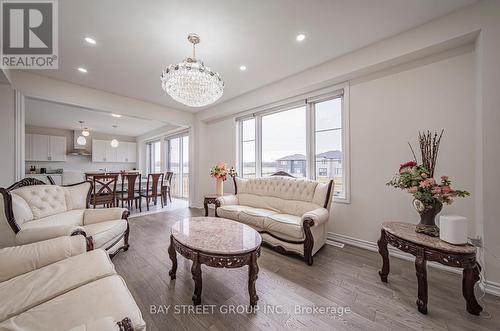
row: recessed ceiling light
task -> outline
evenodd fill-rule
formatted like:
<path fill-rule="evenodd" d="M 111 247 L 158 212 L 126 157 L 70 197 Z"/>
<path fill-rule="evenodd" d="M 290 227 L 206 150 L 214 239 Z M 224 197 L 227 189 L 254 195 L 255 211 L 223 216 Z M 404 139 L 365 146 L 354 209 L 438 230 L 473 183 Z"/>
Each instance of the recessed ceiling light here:
<path fill-rule="evenodd" d="M 247 67 L 244 65 L 242 65 L 238 68 L 242 71 L 246 71 Z"/>
<path fill-rule="evenodd" d="M 303 42 L 301 41 L 305 40 L 305 36 L 306 38 L 305 34 L 299 34 L 296 36 L 296 40 L 299 42 Z"/>
<path fill-rule="evenodd" d="M 79 72 L 86 73 L 88 72 L 87 69 L 83 68 L 84 67 L 80 67 L 77 69 Z"/>
<path fill-rule="evenodd" d="M 120 118 L 124 115 L 112 113 L 111 115 L 116 118 Z"/>
<path fill-rule="evenodd" d="M 96 44 L 96 40 L 90 37 L 85 37 L 84 40 L 88 43 L 94 45 Z"/>

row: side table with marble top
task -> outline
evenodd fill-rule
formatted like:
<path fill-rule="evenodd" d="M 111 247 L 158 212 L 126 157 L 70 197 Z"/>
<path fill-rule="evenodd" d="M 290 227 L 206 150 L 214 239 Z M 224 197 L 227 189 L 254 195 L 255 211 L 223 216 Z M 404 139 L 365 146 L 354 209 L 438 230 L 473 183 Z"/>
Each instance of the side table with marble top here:
<path fill-rule="evenodd" d="M 427 261 L 433 261 L 444 265 L 463 269 L 462 294 L 466 301 L 466 309 L 470 314 L 477 315 L 483 310 L 477 301 L 474 294 L 474 288 L 475 284 L 480 278 L 481 267 L 476 259 L 476 248 L 471 245 L 453 245 L 445 242 L 436 237 L 432 237 L 424 234 L 415 232 L 415 225 L 401 222 L 384 222 L 382 226 L 380 239 L 378 241 L 379 252 L 382 256 L 383 264 L 382 268 L 379 274 L 382 282 L 387 282 L 390 267 L 389 262 L 388 244 L 404 252 L 410 253 L 415 256 L 415 265 L 418 284 L 418 297 L 417 304 L 419 312 L 426 314 L 427 310 L 428 291 L 427 288 L 427 274 L 426 265 Z"/>

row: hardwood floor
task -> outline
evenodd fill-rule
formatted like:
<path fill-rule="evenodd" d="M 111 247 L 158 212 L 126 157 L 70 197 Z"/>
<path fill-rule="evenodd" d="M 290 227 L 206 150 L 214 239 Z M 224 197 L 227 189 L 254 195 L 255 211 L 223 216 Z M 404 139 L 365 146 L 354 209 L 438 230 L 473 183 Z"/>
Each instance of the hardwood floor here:
<path fill-rule="evenodd" d="M 380 256 L 376 253 L 353 247 L 339 248 L 327 245 L 316 255 L 313 266 L 308 266 L 301 260 L 279 254 L 265 247 L 258 261 L 260 270 L 256 286 L 259 297 L 258 312 L 251 311 L 223 313 L 231 307 L 248 310 L 247 267 L 236 269 L 218 269 L 202 266 L 203 278 L 202 303 L 206 311 L 189 311 L 194 287 L 191 275 L 191 262 L 178 255 L 177 279 L 171 281 L 168 275 L 171 264 L 167 251 L 170 227 L 174 222 L 188 216 L 202 216 L 202 209 L 176 208 L 164 212 L 130 217 L 130 249 L 117 255 L 113 260 L 119 274 L 123 276 L 141 310 L 149 330 L 382 330 L 500 330 L 500 299 L 489 294 L 479 301 L 492 318 L 467 314 L 461 292 L 461 276 L 432 268 L 428 269 L 429 294 L 428 315 L 419 314 L 416 307 L 417 282 L 413 263 L 391 257 L 391 271 L 388 284 L 382 284 L 377 273 L 381 264 Z M 313 306 L 332 307 L 338 314 L 327 314 L 295 313 L 296 305 L 305 309 Z M 338 311 L 342 308 L 352 310 L 339 317 Z"/>

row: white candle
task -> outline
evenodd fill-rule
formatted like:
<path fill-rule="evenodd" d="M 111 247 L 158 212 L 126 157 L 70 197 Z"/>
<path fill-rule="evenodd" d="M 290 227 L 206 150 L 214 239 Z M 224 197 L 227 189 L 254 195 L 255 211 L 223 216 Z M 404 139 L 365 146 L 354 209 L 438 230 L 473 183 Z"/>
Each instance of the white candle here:
<path fill-rule="evenodd" d="M 462 216 L 444 215 L 440 217 L 440 239 L 449 243 L 458 245 L 462 245 L 467 243 L 468 239 L 468 219 Z"/>

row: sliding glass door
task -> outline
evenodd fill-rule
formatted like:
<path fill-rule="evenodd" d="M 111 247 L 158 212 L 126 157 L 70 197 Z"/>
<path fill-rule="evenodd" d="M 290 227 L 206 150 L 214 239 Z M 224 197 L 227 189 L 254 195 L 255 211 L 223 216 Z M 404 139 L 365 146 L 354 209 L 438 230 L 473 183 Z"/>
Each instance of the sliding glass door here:
<path fill-rule="evenodd" d="M 184 198 L 189 198 L 189 137 L 187 133 L 170 138 L 167 138 L 167 167 L 168 171 L 172 171 L 173 173 L 171 192 L 172 196 Z"/>
<path fill-rule="evenodd" d="M 146 159 L 147 165 L 148 173 L 157 173 L 161 172 L 161 143 L 159 140 L 157 141 L 150 142 L 146 144 L 147 150 L 147 161 Z"/>

